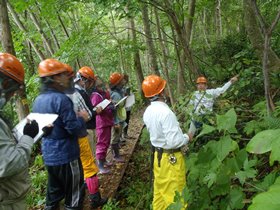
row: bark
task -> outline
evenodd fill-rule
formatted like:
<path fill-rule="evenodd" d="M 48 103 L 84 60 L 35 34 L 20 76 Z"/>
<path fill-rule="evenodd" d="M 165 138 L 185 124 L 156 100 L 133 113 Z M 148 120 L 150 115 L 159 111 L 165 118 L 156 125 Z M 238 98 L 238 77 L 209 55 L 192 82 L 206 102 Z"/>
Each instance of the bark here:
<path fill-rule="evenodd" d="M 40 34 L 44 43 L 45 44 L 47 49 L 49 52 L 51 57 L 53 56 L 54 52 L 54 51 L 51 46 L 49 39 L 48 39 L 46 34 L 45 34 L 38 21 L 38 20 L 33 12 L 29 10 L 30 17 L 34 24 L 36 28 Z"/>
<path fill-rule="evenodd" d="M 58 40 L 49 22 L 47 22 L 49 21 L 45 19 L 46 24 L 49 29 L 53 40 L 57 50 L 61 49 L 60 48 L 60 45 Z"/>
<path fill-rule="evenodd" d="M 179 20 L 175 12 L 172 8 L 170 4 L 169 0 L 164 0 L 166 10 L 165 8 L 165 10 L 171 21 L 177 34 L 178 39 L 180 44 L 181 44 L 182 48 L 184 51 L 186 58 L 188 62 L 188 66 L 190 70 L 191 73 L 197 76 L 199 75 L 199 70 L 197 65 L 194 59 L 193 53 L 192 53 L 191 49 L 190 49 L 186 39 L 186 33 L 185 28 L 180 25 Z"/>
<path fill-rule="evenodd" d="M 138 86 L 138 88 L 140 92 L 142 98 L 144 99 L 143 92 L 141 91 L 142 89 L 142 83 L 144 79 L 143 73 L 142 70 L 141 62 L 140 58 L 139 49 L 135 49 L 134 56 L 134 66 L 137 80 Z M 132 37 L 133 43 L 137 44 L 137 38 L 136 34 L 135 27 L 134 19 L 132 17 L 130 20 L 130 26 L 132 30 Z"/>
<path fill-rule="evenodd" d="M 203 35 L 205 42 L 206 46 L 210 49 L 211 48 L 210 43 L 207 36 L 208 33 L 206 21 L 206 10 L 204 9 L 202 14 L 202 18 L 201 18 Z"/>
<path fill-rule="evenodd" d="M 8 14 L 7 4 L 6 0 L 0 0 L 0 16 L 1 34 L 1 41 L 4 51 L 8 53 L 12 54 L 16 56 L 12 38 L 9 19 Z M 21 120 L 27 116 L 29 112 L 29 108 L 27 102 L 26 96 L 25 89 L 23 90 L 19 98 L 18 96 L 16 100 L 16 105 L 17 113 L 19 120 Z"/>
<path fill-rule="evenodd" d="M 186 61 L 186 57 L 184 53 L 181 53 L 182 51 L 181 45 L 178 45 L 178 41 L 174 30 L 172 26 L 171 25 L 172 34 L 174 42 L 174 49 L 176 53 L 178 61 L 177 74 L 177 93 L 182 94 L 184 93 L 185 87 L 184 89 L 185 85 L 184 72 L 184 68 Z"/>
<path fill-rule="evenodd" d="M 59 13 L 57 12 L 59 11 L 56 11 L 59 22 L 60 23 L 65 34 L 67 38 L 70 38 L 70 36 L 62 19 Z M 81 66 L 80 62 L 78 58 L 77 57 L 75 61 L 77 68 L 81 68 Z"/>
<path fill-rule="evenodd" d="M 26 35 L 28 32 L 27 30 L 21 21 L 18 14 L 15 11 L 9 2 L 7 2 L 8 9 L 12 15 L 12 17 L 13 17 L 16 24 L 22 32 L 23 31 Z M 29 41 L 32 47 L 36 53 L 37 55 L 40 59 L 40 60 L 44 60 L 45 58 L 44 54 L 43 54 L 39 48 L 35 43 L 34 41 L 33 43 L 33 40 L 27 37 L 26 39 Z"/>
<path fill-rule="evenodd" d="M 9 19 L 8 15 L 7 6 L 6 0 L 1 0 L 0 3 L 0 18 L 1 22 L 0 23 L 1 31 L 1 35 L 0 35 L 2 46 L 5 52 L 8 52 L 14 55 L 15 55 L 15 51 L 14 49 L 12 37 L 11 32 Z"/>
<path fill-rule="evenodd" d="M 186 23 L 186 38 L 188 45 L 191 42 L 193 22 L 195 13 L 195 8 L 196 0 L 190 0 L 189 2 L 189 6 L 188 10 L 189 18 L 187 18 Z"/>
<path fill-rule="evenodd" d="M 42 17 L 48 28 L 51 34 L 52 40 L 53 38 L 53 43 L 55 44 L 56 50 L 60 49 L 60 46 L 57 38 L 54 32 L 52 27 L 51 26 L 49 22 L 46 18 L 42 16 Z M 41 9 L 39 4 L 37 3 L 39 2 L 35 2 L 36 8 L 39 12 L 40 13 L 41 13 Z"/>
<path fill-rule="evenodd" d="M 261 29 L 264 35 L 264 45 L 262 62 L 262 66 L 264 78 L 264 84 L 266 103 L 267 111 L 267 115 L 270 116 L 272 112 L 275 108 L 275 106 L 273 102 L 271 93 L 270 88 L 270 81 L 268 63 L 268 56 L 270 44 L 271 36 L 272 36 L 272 32 L 276 26 L 279 21 L 280 17 L 280 8 L 277 15 L 271 26 L 266 26 L 265 20 L 261 14 L 256 2 L 257 1 L 252 0 L 252 6 L 255 14 L 260 23 Z"/>
<path fill-rule="evenodd" d="M 221 0 L 216 0 L 215 16 L 216 33 L 216 36 L 218 40 L 221 39 L 222 35 L 222 25 L 221 10 Z"/>
<path fill-rule="evenodd" d="M 115 24 L 114 17 L 111 11 L 112 22 L 114 34 L 114 36 L 113 36 L 115 40 L 116 40 L 118 44 L 119 54 L 120 62 L 120 66 L 121 72 L 124 72 L 125 70 L 124 65 L 125 61 L 124 63 L 123 52 L 123 50 L 121 42 L 119 41 L 117 37 L 117 33 Z M 109 28 L 108 30 L 110 31 Z"/>
<path fill-rule="evenodd" d="M 170 86 L 171 82 L 169 77 L 168 66 L 168 59 L 166 47 L 162 37 L 161 28 L 160 20 L 159 19 L 157 10 L 155 7 L 154 12 L 156 20 L 157 33 L 158 33 L 160 47 L 162 52 L 163 66 L 162 64 L 163 71 L 165 75 L 165 77 L 167 81 L 167 89 L 169 94 L 171 105 L 174 105 L 175 100 L 174 99 L 173 91 L 171 91 L 171 87 Z"/>
<path fill-rule="evenodd" d="M 256 16 L 254 12 L 253 5 L 251 0 L 243 0 L 244 16 L 245 27 L 249 38 L 252 45 L 255 50 L 257 57 L 261 60 L 263 59 L 264 41 L 264 37 L 262 32 L 258 24 L 258 22 Z M 280 59 L 274 51 L 269 46 L 268 51 L 268 67 L 269 71 L 279 71 L 280 63 Z"/>
<path fill-rule="evenodd" d="M 150 64 L 152 72 L 157 75 L 161 75 L 160 74 L 157 62 L 156 53 L 155 47 L 152 38 L 152 33 L 151 33 L 149 17 L 148 12 L 148 6 L 145 4 L 143 4 L 142 7 L 141 12 L 142 10 L 142 16 L 143 22 L 146 41 L 148 52 L 148 53 L 150 60 Z"/>

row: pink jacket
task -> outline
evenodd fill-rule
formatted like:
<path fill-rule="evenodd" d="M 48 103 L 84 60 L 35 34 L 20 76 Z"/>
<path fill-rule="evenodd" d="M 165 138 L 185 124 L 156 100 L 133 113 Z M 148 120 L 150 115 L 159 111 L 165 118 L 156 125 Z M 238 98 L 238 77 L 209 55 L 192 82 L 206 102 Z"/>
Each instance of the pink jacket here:
<path fill-rule="evenodd" d="M 111 105 L 109 105 L 99 114 L 96 115 L 96 129 L 102 128 L 105 127 L 113 126 L 114 124 L 113 109 Z M 110 99 L 110 95 L 105 92 L 93 92 L 90 98 L 93 106 L 94 107 L 105 99 Z"/>

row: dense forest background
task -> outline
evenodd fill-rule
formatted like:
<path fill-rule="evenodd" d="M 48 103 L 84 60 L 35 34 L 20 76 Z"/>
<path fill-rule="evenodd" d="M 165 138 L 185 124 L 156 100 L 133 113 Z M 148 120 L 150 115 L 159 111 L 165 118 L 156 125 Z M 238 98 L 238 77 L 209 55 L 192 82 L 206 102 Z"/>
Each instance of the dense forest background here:
<path fill-rule="evenodd" d="M 28 1 L 0 0 L 1 52 L 9 52 L 15 55 L 23 62 L 26 72 L 26 93 L 5 106 L 5 114 L 15 123 L 29 112 L 34 98 L 39 94 L 37 67 L 41 60 L 52 57 L 69 64 L 76 70 L 85 65 L 92 67 L 97 75 L 107 82 L 111 73 L 117 71 L 129 74 L 130 84 L 137 97 L 137 108 L 143 107 L 144 99 L 141 90 L 141 83 L 144 77 L 150 74 L 158 74 L 166 79 L 171 105 L 176 112 L 184 130 L 188 130 L 189 115 L 188 102 L 192 92 L 195 88 L 195 80 L 197 76 L 204 75 L 208 78 L 210 87 L 220 86 L 235 75 L 239 75 L 239 80 L 217 103 L 210 125 L 205 125 L 196 140 L 207 139 L 207 143 L 202 147 L 191 146 L 186 158 L 188 170 L 188 184 L 183 193 L 183 200 L 189 203 L 189 209 L 280 209 L 280 183 L 279 174 L 280 146 L 280 28 L 280 0 L 173 0 L 91 0 L 32 0 Z M 178 195 L 171 209 L 180 209 L 182 199 Z M 30 205 L 40 205 L 41 200 L 30 199 Z M 40 158 L 35 159 L 35 165 L 42 165 Z M 44 172 L 34 177 L 40 181 L 40 175 L 45 176 Z M 12 114 L 15 109 L 19 116 Z"/>

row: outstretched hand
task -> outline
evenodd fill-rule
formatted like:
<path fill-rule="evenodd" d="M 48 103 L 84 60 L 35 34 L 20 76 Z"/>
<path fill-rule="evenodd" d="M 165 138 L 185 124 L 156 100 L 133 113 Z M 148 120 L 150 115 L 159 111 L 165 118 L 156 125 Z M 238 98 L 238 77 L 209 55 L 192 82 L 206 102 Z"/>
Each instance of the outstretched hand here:
<path fill-rule="evenodd" d="M 231 82 L 234 83 L 238 80 L 238 76 L 240 75 L 237 75 L 233 77 L 230 79 Z"/>

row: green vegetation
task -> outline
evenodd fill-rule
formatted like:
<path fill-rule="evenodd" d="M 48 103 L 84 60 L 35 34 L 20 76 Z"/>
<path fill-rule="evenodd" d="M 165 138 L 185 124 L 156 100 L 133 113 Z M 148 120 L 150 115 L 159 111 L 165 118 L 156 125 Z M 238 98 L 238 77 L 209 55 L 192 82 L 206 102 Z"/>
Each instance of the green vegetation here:
<path fill-rule="evenodd" d="M 222 96 L 216 102 L 213 113 L 207 117 L 207 121 L 194 143 L 190 144 L 186 155 L 187 169 L 187 185 L 181 197 L 178 193 L 170 209 L 180 209 L 183 201 L 189 203 L 189 209 L 280 209 L 279 198 L 280 122 L 280 43 L 279 10 L 280 0 L 236 0 L 218 0 L 184 1 L 156 0 L 150 1 L 128 0 L 48 0 L 24 1 L 10 0 L 7 8 L 1 0 L 1 23 L 11 29 L 11 39 L 7 42 L 8 32 L 2 31 L 0 51 L 10 52 L 14 50 L 17 57 L 24 63 L 26 93 L 30 110 L 32 111 L 32 103 L 39 93 L 40 89 L 37 67 L 40 61 L 50 57 L 58 59 L 72 66 L 75 71 L 86 65 L 92 67 L 97 75 L 107 82 L 111 73 L 116 71 L 128 74 L 130 86 L 137 98 L 135 109 L 143 109 L 145 102 L 141 90 L 141 83 L 144 77 L 150 74 L 159 74 L 167 80 L 171 104 L 185 133 L 189 129 L 191 108 L 188 104 L 195 86 L 195 80 L 198 75 L 205 75 L 209 81 L 208 88 L 214 88 L 223 84 L 235 75 L 239 75 L 239 80 Z M 134 169 L 128 171 L 122 184 L 118 199 L 107 204 L 103 209 L 151 209 L 152 193 L 149 183 L 149 170 L 147 158 L 149 155 L 148 134 L 144 131 L 129 167 Z M 39 148 L 37 144 L 32 155 L 31 166 L 32 188 L 27 199 L 30 209 L 41 209 L 44 203 L 47 178 Z M 18 96 L 7 104 L 1 114 L 5 119 L 9 119 L 11 128 L 19 121 L 15 113 L 21 112 L 21 101 Z M 2 12 L 6 8 L 10 20 L 3 21 Z"/>

